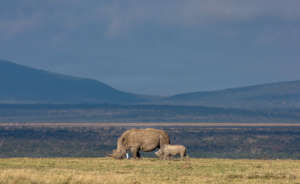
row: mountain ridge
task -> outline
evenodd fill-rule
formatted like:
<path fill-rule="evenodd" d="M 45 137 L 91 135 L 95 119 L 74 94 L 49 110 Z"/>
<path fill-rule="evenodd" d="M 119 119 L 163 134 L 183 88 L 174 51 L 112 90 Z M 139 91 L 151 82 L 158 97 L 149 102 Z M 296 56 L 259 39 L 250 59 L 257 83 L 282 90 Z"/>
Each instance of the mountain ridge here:
<path fill-rule="evenodd" d="M 0 60 L 0 82 L 2 89 L 0 92 L 0 101 L 8 103 L 51 103 L 124 103 L 135 103 L 143 100 L 141 96 L 129 93 L 123 92 L 113 88 L 108 85 L 96 80 L 76 77 L 50 72 L 21 65 L 5 60 Z"/>
<path fill-rule="evenodd" d="M 53 104 L 115 104 L 145 104 L 168 105 L 202 106 L 211 107 L 250 109 L 294 109 L 300 108 L 300 80 L 289 81 L 268 83 L 234 88 L 230 88 L 219 90 L 185 93 L 164 97 L 145 95 L 140 95 L 121 91 L 97 80 L 77 77 L 50 72 L 45 70 L 37 69 L 21 65 L 5 60 L 0 60 L 0 83 L 1 87 L 0 94 L 0 104 L 44 103 Z"/>
<path fill-rule="evenodd" d="M 185 93 L 179 94 L 168 97 L 164 99 L 162 103 L 167 104 L 195 105 L 199 105 L 219 107 L 242 108 L 252 108 L 256 107 L 263 108 L 282 108 L 280 107 L 288 108 L 300 108 L 300 80 L 295 80 L 293 81 L 288 81 L 268 83 L 234 88 L 230 88 L 219 90 Z"/>

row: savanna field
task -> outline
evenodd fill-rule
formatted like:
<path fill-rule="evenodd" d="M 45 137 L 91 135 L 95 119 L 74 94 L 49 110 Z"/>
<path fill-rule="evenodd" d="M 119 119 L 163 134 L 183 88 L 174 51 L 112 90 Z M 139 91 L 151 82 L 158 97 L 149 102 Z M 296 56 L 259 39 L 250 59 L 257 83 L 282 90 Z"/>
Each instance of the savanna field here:
<path fill-rule="evenodd" d="M 146 124 L 136 125 L 130 124 L 121 126 L 117 124 L 110 126 L 103 124 L 1 124 L 0 129 L 0 184 L 122 184 L 137 184 L 178 183 L 194 184 L 205 183 L 241 183 L 279 184 L 286 183 L 300 184 L 300 145 L 300 127 L 295 125 L 284 126 L 277 124 L 260 125 L 234 124 L 200 125 L 181 126 L 177 124 L 158 127 L 167 131 L 171 138 L 171 143 L 187 145 L 189 158 L 182 160 L 176 158 L 172 160 L 160 160 L 154 157 L 153 153 L 146 154 L 142 153 L 143 158 L 138 160 L 116 160 L 105 156 L 116 147 L 117 138 L 126 130 L 134 127 L 145 126 L 155 127 L 155 124 Z"/>
<path fill-rule="evenodd" d="M 189 184 L 210 183 L 239 183 L 243 184 L 248 183 L 273 183 L 271 184 L 287 183 L 300 184 L 300 161 L 290 160 L 274 160 L 214 159 L 199 159 L 192 158 L 181 161 L 179 160 L 164 161 L 154 158 L 147 158 L 139 160 L 114 160 L 110 158 L 12 158 L 10 159 L 0 159 L 0 183 L 3 184 L 116 184 L 120 183 L 125 184 L 142 184 L 171 183 L 185 183 Z"/>

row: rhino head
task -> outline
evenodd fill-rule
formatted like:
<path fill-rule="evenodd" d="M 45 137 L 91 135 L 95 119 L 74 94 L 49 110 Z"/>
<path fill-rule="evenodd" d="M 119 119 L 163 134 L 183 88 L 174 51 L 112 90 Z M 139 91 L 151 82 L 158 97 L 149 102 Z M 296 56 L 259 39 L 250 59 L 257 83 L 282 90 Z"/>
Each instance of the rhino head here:
<path fill-rule="evenodd" d="M 113 150 L 113 152 L 110 156 L 116 159 L 121 159 L 125 158 L 126 154 L 126 152 L 127 148 L 125 143 L 126 139 L 126 137 L 124 136 L 122 136 L 118 139 L 117 144 L 117 149 L 115 150 Z"/>
<path fill-rule="evenodd" d="M 110 156 L 116 159 L 121 159 L 125 158 L 126 154 L 126 150 L 120 149 L 116 149 L 118 150 L 113 150 L 113 152 Z"/>

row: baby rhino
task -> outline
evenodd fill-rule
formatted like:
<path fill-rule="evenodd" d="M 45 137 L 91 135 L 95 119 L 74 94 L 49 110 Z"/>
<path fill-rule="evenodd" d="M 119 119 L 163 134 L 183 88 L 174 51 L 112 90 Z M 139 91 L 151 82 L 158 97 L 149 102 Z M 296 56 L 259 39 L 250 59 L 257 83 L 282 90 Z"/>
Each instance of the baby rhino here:
<path fill-rule="evenodd" d="M 167 144 L 160 148 L 161 149 L 154 153 L 156 154 L 154 155 L 158 156 L 161 159 L 170 159 L 171 156 L 175 156 L 175 155 L 179 154 L 182 160 L 186 155 L 186 150 L 185 146 L 181 145 L 173 145 Z"/>

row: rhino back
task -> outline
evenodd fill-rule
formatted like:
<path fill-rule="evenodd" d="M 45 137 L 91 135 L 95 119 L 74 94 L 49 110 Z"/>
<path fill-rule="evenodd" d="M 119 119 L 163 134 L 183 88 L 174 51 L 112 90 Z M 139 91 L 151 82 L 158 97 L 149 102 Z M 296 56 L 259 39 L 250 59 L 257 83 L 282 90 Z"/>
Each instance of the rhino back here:
<path fill-rule="evenodd" d="M 170 144 L 170 139 L 168 133 L 163 130 L 151 128 L 146 128 L 145 130 L 153 131 L 156 132 L 161 135 L 162 139 L 161 137 L 161 141 L 160 143 L 161 145 Z"/>
<path fill-rule="evenodd" d="M 163 147 L 163 152 L 165 153 L 176 154 L 181 152 L 185 152 L 186 150 L 186 148 L 182 145 L 167 145 Z"/>

